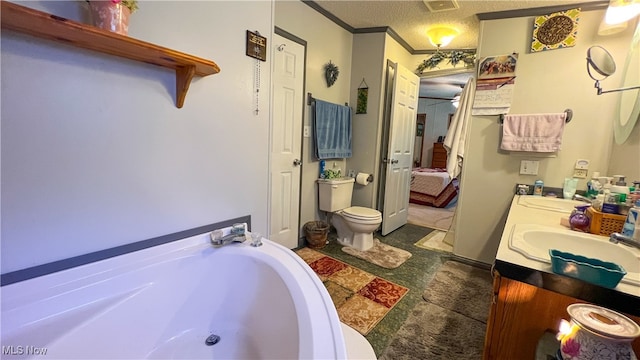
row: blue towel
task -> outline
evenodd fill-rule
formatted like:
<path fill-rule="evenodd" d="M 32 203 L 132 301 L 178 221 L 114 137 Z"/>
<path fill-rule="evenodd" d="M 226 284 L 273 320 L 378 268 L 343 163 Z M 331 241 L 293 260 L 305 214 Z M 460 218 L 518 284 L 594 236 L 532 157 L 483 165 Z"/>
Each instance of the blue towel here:
<path fill-rule="evenodd" d="M 348 158 L 352 156 L 352 134 L 351 111 L 350 107 L 335 104 L 315 99 L 315 106 L 314 127 L 315 147 L 315 154 L 317 159 Z"/>

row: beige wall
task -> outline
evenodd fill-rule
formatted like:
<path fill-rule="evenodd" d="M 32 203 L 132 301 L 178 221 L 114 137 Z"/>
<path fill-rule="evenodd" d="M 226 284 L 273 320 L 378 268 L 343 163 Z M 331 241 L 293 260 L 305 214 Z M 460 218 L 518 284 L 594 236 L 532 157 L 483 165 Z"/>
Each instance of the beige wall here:
<path fill-rule="evenodd" d="M 576 159 L 582 158 L 591 160 L 589 172 L 598 171 L 604 174 L 608 171 L 612 142 L 612 116 L 616 102 L 614 97 L 598 96 L 585 69 L 585 56 L 587 48 L 594 44 L 604 45 L 616 59 L 624 59 L 629 45 L 633 29 L 608 37 L 599 37 L 596 32 L 604 11 L 591 11 L 581 13 L 576 47 L 536 53 L 528 53 L 532 28 L 532 17 L 485 21 L 481 23 L 479 57 L 516 52 L 520 54 L 517 67 L 515 90 L 510 114 L 560 112 L 567 108 L 574 110 L 573 120 L 565 127 L 562 149 L 554 158 L 538 158 L 540 164 L 538 176 L 519 175 L 520 160 L 529 158 L 498 151 L 501 128 L 497 116 L 472 116 L 461 182 L 461 190 L 454 253 L 463 257 L 488 263 L 493 262 L 516 183 L 532 183 L 537 179 L 543 179 L 546 186 L 562 187 L 563 179 L 571 176 Z M 621 73 L 607 79 L 606 84 L 616 84 L 620 82 Z M 585 179 L 579 182 L 579 189 L 585 189 Z M 636 144 L 635 155 L 636 162 L 638 152 Z M 637 143 L 637 126 L 634 135 Z"/>
<path fill-rule="evenodd" d="M 355 107 L 350 98 L 351 84 L 351 71 L 353 39 L 353 35 L 300 1 L 275 1 L 275 25 L 307 42 L 305 93 L 311 92 L 314 98 L 340 104 L 349 102 L 351 106 Z M 311 138 L 303 138 L 303 142 L 300 227 L 308 221 L 324 218 L 324 214 L 319 212 L 317 198 L 317 186 L 316 181 L 319 176 L 319 161 L 315 159 L 313 152 Z M 330 61 L 338 66 L 340 73 L 337 81 L 333 86 L 327 87 L 324 75 L 324 65 Z M 334 164 L 345 173 L 345 160 L 327 160 L 327 168 L 332 168 Z M 304 118 L 304 126 L 312 126 L 310 107 L 305 105 Z"/>
<path fill-rule="evenodd" d="M 380 177 L 379 171 L 380 145 L 382 126 L 384 79 L 384 57 L 385 33 L 372 33 L 368 34 L 354 34 L 354 39 L 351 86 L 351 103 L 355 106 L 357 102 L 357 89 L 364 78 L 369 88 L 368 93 L 367 114 L 355 114 L 353 118 L 353 157 L 347 160 L 347 168 L 355 171 L 373 174 L 375 180 L 366 186 L 355 184 L 352 200 L 352 205 L 375 207 L 376 192 Z"/>

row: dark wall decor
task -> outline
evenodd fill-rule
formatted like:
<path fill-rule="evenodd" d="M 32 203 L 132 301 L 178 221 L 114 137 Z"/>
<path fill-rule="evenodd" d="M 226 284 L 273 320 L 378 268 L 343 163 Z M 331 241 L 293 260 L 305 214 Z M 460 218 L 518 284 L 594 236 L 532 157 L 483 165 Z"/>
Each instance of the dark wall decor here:
<path fill-rule="evenodd" d="M 335 83 L 337 79 L 339 74 L 339 70 L 337 66 L 329 61 L 330 62 L 325 65 L 325 77 L 327 82 L 327 86 L 330 87 Z"/>
<path fill-rule="evenodd" d="M 259 31 L 252 32 L 247 29 L 246 49 L 246 55 L 258 59 L 262 61 L 266 61 L 266 50 L 267 38 L 260 35 Z"/>
<path fill-rule="evenodd" d="M 367 112 L 368 90 L 368 85 L 365 80 L 364 77 L 363 79 L 359 86 L 357 90 L 357 99 L 356 114 L 366 114 Z"/>

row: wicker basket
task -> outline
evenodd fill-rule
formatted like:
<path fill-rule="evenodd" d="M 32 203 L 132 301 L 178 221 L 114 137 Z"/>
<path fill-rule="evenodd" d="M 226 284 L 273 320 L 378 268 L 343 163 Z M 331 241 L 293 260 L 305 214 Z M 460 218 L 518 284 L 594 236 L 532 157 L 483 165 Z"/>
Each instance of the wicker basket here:
<path fill-rule="evenodd" d="M 327 242 L 327 236 L 330 228 L 329 224 L 323 221 L 310 221 L 305 224 L 303 228 L 304 228 L 305 236 L 308 244 L 310 248 L 317 249 L 323 248 Z"/>
<path fill-rule="evenodd" d="M 607 213 L 603 213 L 594 209 L 591 207 L 589 207 L 586 212 L 587 216 L 590 220 L 590 233 L 607 236 L 615 232 L 621 232 L 623 228 L 624 223 L 626 219 L 626 215 L 611 214 Z"/>

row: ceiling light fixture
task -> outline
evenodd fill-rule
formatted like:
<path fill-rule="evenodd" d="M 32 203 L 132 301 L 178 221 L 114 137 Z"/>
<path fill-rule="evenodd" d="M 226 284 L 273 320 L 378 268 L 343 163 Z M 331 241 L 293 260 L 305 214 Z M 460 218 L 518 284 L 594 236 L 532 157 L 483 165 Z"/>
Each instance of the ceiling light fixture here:
<path fill-rule="evenodd" d="M 425 32 L 427 36 L 432 45 L 436 46 L 438 48 L 447 46 L 459 33 L 456 29 L 450 27 L 441 26 L 437 27 L 431 28 Z"/>
<path fill-rule="evenodd" d="M 640 14 L 640 0 L 611 0 L 605 14 L 605 22 L 610 25 L 622 23 L 627 21 Z"/>

